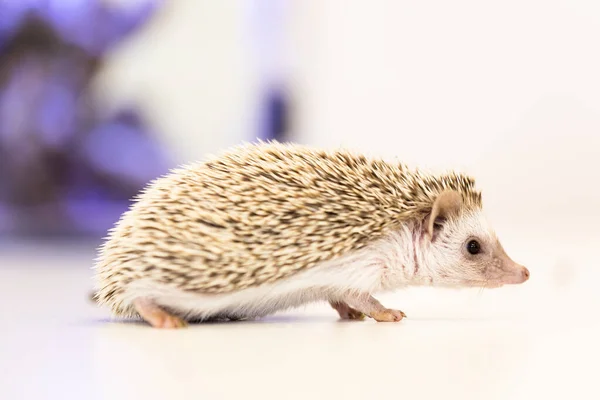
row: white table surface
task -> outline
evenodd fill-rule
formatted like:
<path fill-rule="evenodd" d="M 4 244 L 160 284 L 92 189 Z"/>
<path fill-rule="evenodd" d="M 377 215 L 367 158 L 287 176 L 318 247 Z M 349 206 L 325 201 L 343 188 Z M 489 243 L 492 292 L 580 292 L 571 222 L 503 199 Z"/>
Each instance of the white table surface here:
<path fill-rule="evenodd" d="M 542 251 L 548 244 L 520 249 L 521 259 L 536 260 L 536 266 L 524 262 L 532 271 L 532 279 L 524 285 L 484 291 L 464 290 L 413 289 L 378 297 L 386 305 L 403 310 L 409 317 L 401 323 L 339 322 L 335 312 L 322 303 L 251 322 L 196 325 L 184 330 L 155 330 L 143 324 L 112 321 L 106 310 L 99 309 L 86 300 L 91 284 L 92 247 L 57 244 L 16 244 L 0 246 L 0 399 L 328 399 L 554 399 L 600 399 L 600 326 L 598 320 L 600 264 L 594 257 L 594 240 L 578 242 L 579 248 L 561 252 Z"/>

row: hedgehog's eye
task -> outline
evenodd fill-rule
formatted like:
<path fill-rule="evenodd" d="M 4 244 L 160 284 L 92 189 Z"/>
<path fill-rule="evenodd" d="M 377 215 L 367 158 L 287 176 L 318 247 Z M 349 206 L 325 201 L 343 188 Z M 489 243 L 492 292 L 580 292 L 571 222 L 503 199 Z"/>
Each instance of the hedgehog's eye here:
<path fill-rule="evenodd" d="M 467 250 L 470 254 L 474 255 L 478 254 L 481 250 L 481 247 L 478 241 L 476 240 L 470 240 L 467 244 Z"/>

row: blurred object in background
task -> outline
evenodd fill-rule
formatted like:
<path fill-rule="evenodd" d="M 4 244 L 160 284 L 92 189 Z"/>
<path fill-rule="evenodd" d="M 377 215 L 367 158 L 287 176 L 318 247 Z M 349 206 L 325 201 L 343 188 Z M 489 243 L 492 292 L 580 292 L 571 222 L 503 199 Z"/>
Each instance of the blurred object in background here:
<path fill-rule="evenodd" d="M 0 1 L 0 235 L 50 236 L 103 235 L 128 206 L 129 201 L 148 181 L 165 172 L 171 165 L 163 149 L 134 107 L 119 110 L 111 117 L 102 116 L 89 85 L 97 74 L 108 51 L 147 22 L 157 8 L 157 2 L 138 2 L 135 7 L 110 7 L 94 0 L 67 2 L 60 0 L 21 1 Z"/>
<path fill-rule="evenodd" d="M 288 23 L 290 5 L 288 0 L 250 0 L 246 5 L 253 34 L 259 87 L 261 88 L 262 100 L 259 105 L 258 137 L 267 140 L 273 139 L 281 141 L 290 140 L 289 124 L 290 112 L 290 89 L 286 85 L 289 81 L 288 77 L 286 53 L 286 30 Z"/>

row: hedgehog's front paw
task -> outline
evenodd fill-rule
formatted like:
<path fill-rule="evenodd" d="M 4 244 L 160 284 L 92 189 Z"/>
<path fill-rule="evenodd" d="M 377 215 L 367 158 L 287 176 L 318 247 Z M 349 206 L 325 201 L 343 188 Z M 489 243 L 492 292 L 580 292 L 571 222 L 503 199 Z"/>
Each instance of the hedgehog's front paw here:
<path fill-rule="evenodd" d="M 386 309 L 381 311 L 372 312 L 369 316 L 374 319 L 378 322 L 397 322 L 401 320 L 407 316 L 401 311 L 390 309 Z"/>
<path fill-rule="evenodd" d="M 341 319 L 346 320 L 362 320 L 365 318 L 365 314 L 351 307 L 347 304 L 343 302 L 330 302 L 330 304 L 338 313 Z"/>

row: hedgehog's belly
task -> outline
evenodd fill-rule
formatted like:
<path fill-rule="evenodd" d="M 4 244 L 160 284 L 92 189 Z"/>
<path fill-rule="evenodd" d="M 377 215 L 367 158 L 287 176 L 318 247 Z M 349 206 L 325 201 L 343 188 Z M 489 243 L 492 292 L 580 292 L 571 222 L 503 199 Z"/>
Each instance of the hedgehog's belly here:
<path fill-rule="evenodd" d="M 230 293 L 213 295 L 185 292 L 170 286 L 144 281 L 133 282 L 128 289 L 127 297 L 132 301 L 137 297 L 151 297 L 160 305 L 189 319 L 208 319 L 215 317 L 251 318 L 264 316 L 279 311 L 318 301 L 339 300 L 347 291 L 363 291 L 371 293 L 380 288 L 380 266 L 376 263 L 370 263 L 362 258 L 318 265 L 311 269 L 274 283 L 246 289 Z"/>
<path fill-rule="evenodd" d="M 217 295 L 202 295 L 186 293 L 173 293 L 159 298 L 158 303 L 191 320 L 197 319 L 202 320 L 209 319 L 213 317 L 242 318 L 252 318 L 265 316 L 281 310 L 297 307 L 301 305 L 313 302 L 326 300 L 330 299 L 330 289 L 325 287 L 297 289 L 295 291 L 283 283 L 258 290 L 250 289 L 232 293 Z"/>

